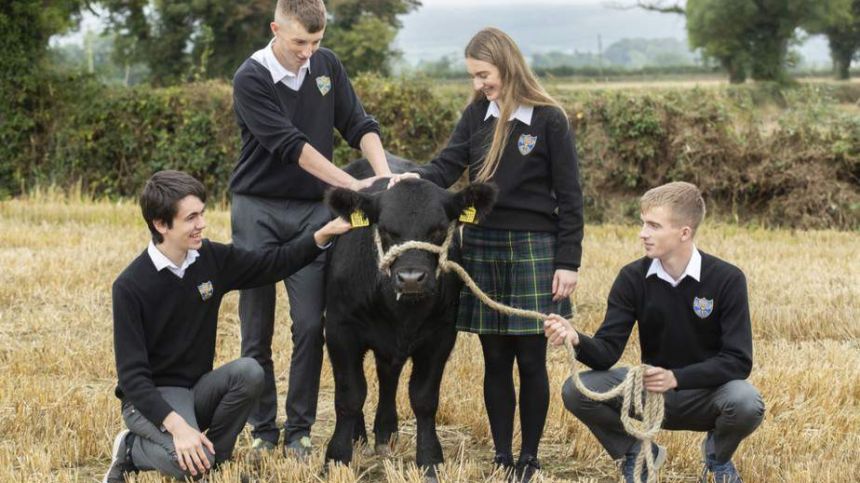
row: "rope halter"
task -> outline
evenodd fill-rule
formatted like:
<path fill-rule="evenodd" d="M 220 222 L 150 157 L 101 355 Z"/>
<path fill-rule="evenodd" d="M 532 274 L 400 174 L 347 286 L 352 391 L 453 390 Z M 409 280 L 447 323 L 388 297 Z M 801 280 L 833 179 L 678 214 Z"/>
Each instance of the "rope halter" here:
<path fill-rule="evenodd" d="M 387 252 L 384 250 L 377 224 L 373 226 L 373 237 L 377 250 L 379 270 L 390 276 L 390 268 L 397 258 L 405 252 L 412 249 L 421 249 L 438 255 L 439 256 L 436 274 L 437 279 L 442 271 L 448 272 L 448 253 L 457 225 L 457 221 L 452 221 L 448 227 L 445 239 L 441 245 L 437 245 L 427 242 L 412 240 L 390 247 Z"/>

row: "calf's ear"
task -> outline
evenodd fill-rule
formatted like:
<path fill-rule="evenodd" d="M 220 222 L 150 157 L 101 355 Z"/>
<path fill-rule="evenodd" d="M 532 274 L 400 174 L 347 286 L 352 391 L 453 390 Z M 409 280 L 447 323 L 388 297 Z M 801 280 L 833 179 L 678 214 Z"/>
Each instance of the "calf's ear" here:
<path fill-rule="evenodd" d="M 463 210 L 469 207 L 474 207 L 476 211 L 476 222 L 483 220 L 491 211 L 495 204 L 498 191 L 496 187 L 489 183 L 472 183 L 462 190 L 454 194 L 452 202 L 449 206 L 448 214 L 451 219 L 455 219 L 459 217 Z"/>
<path fill-rule="evenodd" d="M 376 208 L 376 199 L 374 195 L 355 191 L 344 188 L 334 188 L 327 191 L 325 197 L 326 203 L 334 214 L 349 220 L 351 214 L 357 210 L 361 210 L 368 218 L 371 223 L 375 223 L 378 218 L 378 211 Z"/>

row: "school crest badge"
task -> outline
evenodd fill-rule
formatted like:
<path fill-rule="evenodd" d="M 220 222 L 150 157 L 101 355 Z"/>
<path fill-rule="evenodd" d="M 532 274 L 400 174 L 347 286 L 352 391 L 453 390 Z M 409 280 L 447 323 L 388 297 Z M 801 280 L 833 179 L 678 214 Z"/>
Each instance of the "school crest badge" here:
<path fill-rule="evenodd" d="M 713 309 L 714 303 L 713 299 L 709 299 L 694 297 L 693 304 L 693 308 L 694 312 L 699 318 L 704 319 L 708 317 L 712 313 Z"/>
<path fill-rule="evenodd" d="M 331 79 L 327 76 L 321 76 L 316 78 L 316 83 L 320 92 L 324 97 L 331 89 Z"/>
<path fill-rule="evenodd" d="M 199 292 L 203 301 L 209 300 L 212 296 L 214 292 L 213 285 L 211 281 L 207 281 L 197 286 Z"/>
<path fill-rule="evenodd" d="M 521 154 L 525 156 L 529 154 L 534 148 L 538 137 L 524 134 L 519 137 L 518 144 L 518 148 Z"/>

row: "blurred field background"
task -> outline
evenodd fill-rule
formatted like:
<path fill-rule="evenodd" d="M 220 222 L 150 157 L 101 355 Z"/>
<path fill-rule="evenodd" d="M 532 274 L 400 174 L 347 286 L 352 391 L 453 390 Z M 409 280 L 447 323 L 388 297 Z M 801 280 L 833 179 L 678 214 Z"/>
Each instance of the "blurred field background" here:
<path fill-rule="evenodd" d="M 860 482 L 860 150 L 860 0 L 778 0 L 728 3 L 716 0 L 325 0 L 330 16 L 323 45 L 339 54 L 367 111 L 378 119 L 386 149 L 419 162 L 428 161 L 446 141 L 471 91 L 461 55 L 468 38 L 485 25 L 496 25 L 512 35 L 547 88 L 563 104 L 576 136 L 587 223 L 584 265 L 576 298 L 581 328 L 592 332 L 599 324 L 611 282 L 621 266 L 642 254 L 636 240 L 637 197 L 653 186 L 674 180 L 694 181 L 707 195 L 710 223 L 701 233 L 699 247 L 738 264 L 747 273 L 751 294 L 756 354 L 752 380 L 763 392 L 768 408 L 764 425 L 742 447 L 736 460 L 747 482 Z M 183 169 L 202 180 L 211 193 L 209 238 L 228 241 L 227 184 L 240 147 L 229 82 L 237 66 L 269 39 L 273 0 L 63 0 L 3 0 L 0 9 L 0 275 L 0 481 L 95 481 L 106 469 L 112 438 L 121 427 L 114 387 L 110 284 L 122 268 L 145 248 L 148 236 L 133 200 L 147 178 L 160 169 Z M 461 335 L 446 372 L 438 424 L 447 462 L 441 472 L 443 482 L 498 481 L 489 472 L 492 450 L 481 394 L 482 362 L 476 338 Z M 243 435 L 236 464 L 226 467 L 213 480 L 232 483 L 245 471 L 260 481 L 421 481 L 414 465 L 414 428 L 404 391 L 401 395 L 402 436 L 389 461 L 359 451 L 353 466 L 322 473 L 322 449 L 333 427 L 332 376 L 326 364 L 314 441 L 318 450 L 309 466 L 274 457 L 255 470 L 241 463 L 250 441 Z M 563 410 L 558 391 L 569 370 L 566 353 L 551 351 L 552 404 L 541 452 L 545 481 L 614 481 L 615 469 L 586 430 Z M 699 473 L 699 434 L 661 434 L 671 453 L 662 481 L 693 481 Z M 219 333 L 218 364 L 239 356 L 236 294 L 225 299 Z M 290 349 L 288 312 L 282 295 L 275 343 L 280 392 L 284 394 Z M 332 162 L 343 165 L 358 154 L 338 138 Z M 631 346 L 622 363 L 634 363 L 638 356 Z M 373 377 L 367 411 L 375 405 Z M 136 481 L 159 481 L 151 474 Z"/>
<path fill-rule="evenodd" d="M 38 190 L 27 197 L 0 202 L 0 404 L 0 481 L 93 481 L 101 477 L 109 461 L 112 438 L 121 428 L 119 405 L 112 392 L 115 383 L 110 286 L 117 274 L 144 249 L 149 237 L 136 205 L 129 201 L 93 201 L 87 196 Z M 746 482 L 859 481 L 860 477 L 860 317 L 860 236 L 857 232 L 780 230 L 711 222 L 699 233 L 698 248 L 734 262 L 746 272 L 750 289 L 756 359 L 751 380 L 762 392 L 767 406 L 766 420 L 734 457 Z M 239 442 L 236 460 L 211 480 L 232 483 L 242 472 L 264 482 L 422 481 L 414 465 L 414 422 L 402 382 L 397 404 L 403 426 L 391 460 L 357 451 L 353 465 L 322 474 L 324 448 L 334 424 L 332 375 L 327 360 L 323 370 L 318 421 L 312 434 L 316 452 L 308 466 L 278 457 L 267 459 L 260 468 L 246 467 L 242 460 L 250 444 L 247 430 Z M 491 472 L 492 445 L 481 394 L 482 360 L 476 337 L 461 334 L 445 372 L 438 422 L 446 463 L 441 472 L 443 482 L 499 481 Z M 550 351 L 551 407 L 541 447 L 542 481 L 615 481 L 615 468 L 585 427 L 563 409 L 559 390 L 570 369 L 566 353 L 557 349 Z M 601 322 L 608 290 L 619 268 L 642 253 L 636 239 L 637 227 L 631 223 L 587 226 L 580 286 L 575 294 L 579 326 L 592 333 Z M 660 481 L 694 481 L 701 469 L 699 452 L 700 434 L 663 432 L 657 440 L 669 448 L 669 459 Z M 222 305 L 216 365 L 239 356 L 238 295 L 230 294 Z M 280 288 L 275 359 L 282 404 L 290 355 L 289 322 L 283 292 Z M 219 241 L 229 241 L 229 212 L 224 205 L 209 206 L 207 237 Z M 365 409 L 369 425 L 376 399 L 372 357 L 366 359 L 370 394 Z M 635 344 L 630 344 L 621 364 L 634 364 L 638 356 Z M 161 481 L 152 474 L 135 478 L 140 482 Z"/>

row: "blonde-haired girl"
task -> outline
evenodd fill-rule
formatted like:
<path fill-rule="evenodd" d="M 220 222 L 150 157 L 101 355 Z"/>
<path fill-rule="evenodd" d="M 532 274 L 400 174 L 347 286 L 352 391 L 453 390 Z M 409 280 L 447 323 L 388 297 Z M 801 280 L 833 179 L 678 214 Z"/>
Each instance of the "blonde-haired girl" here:
<path fill-rule="evenodd" d="M 465 49 L 466 65 L 475 91 L 448 143 L 436 158 L 414 172 L 393 177 L 392 185 L 405 177 L 421 177 L 444 187 L 452 185 L 467 168 L 470 180 L 495 182 L 500 192 L 494 209 L 479 224 L 465 226 L 463 240 L 463 260 L 465 268 L 494 300 L 520 308 L 571 315 L 570 296 L 577 284 L 583 233 L 582 199 L 573 134 L 563 109 L 541 86 L 513 40 L 498 28 L 486 28 L 475 35 Z M 461 293 L 457 325 L 460 330 L 479 334 L 485 361 L 484 397 L 496 453 L 494 463 L 508 472 L 516 472 L 517 481 L 529 481 L 540 467 L 537 456 L 549 402 L 549 389 L 546 365 L 546 345 L 542 321 L 504 315 L 487 308 L 466 289 Z M 520 372 L 520 412 L 522 439 L 520 455 L 515 466 L 512 451 L 513 423 L 516 401 L 512 370 L 515 359 Z"/>

